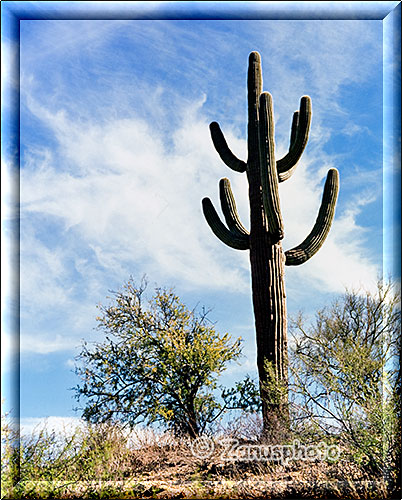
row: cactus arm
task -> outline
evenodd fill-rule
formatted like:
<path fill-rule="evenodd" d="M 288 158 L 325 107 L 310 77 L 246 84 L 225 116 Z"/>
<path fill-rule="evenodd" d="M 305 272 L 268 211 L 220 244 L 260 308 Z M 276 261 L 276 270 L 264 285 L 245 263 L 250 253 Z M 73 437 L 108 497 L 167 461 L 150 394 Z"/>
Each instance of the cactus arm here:
<path fill-rule="evenodd" d="M 300 265 L 308 260 L 320 249 L 324 242 L 330 229 L 332 222 L 334 216 L 339 187 L 339 175 L 337 169 L 330 169 L 327 175 L 321 204 L 315 224 L 312 230 L 305 240 L 298 246 L 285 252 L 286 260 L 285 265 Z"/>
<path fill-rule="evenodd" d="M 263 204 L 268 223 L 268 232 L 278 239 L 282 239 L 284 234 L 283 227 L 283 223 L 280 208 L 278 185 L 278 180 L 274 150 L 274 127 L 272 98 L 269 93 L 265 92 L 260 95 L 260 105 L 259 126 L 261 178 L 262 194 Z"/>
<path fill-rule="evenodd" d="M 289 149 L 291 149 L 293 146 L 295 142 L 298 126 L 299 116 L 299 112 L 297 111 L 295 111 L 293 115 L 293 117 L 291 129 L 291 133 Z"/>
<path fill-rule="evenodd" d="M 210 131 L 212 140 L 216 150 L 225 164 L 233 170 L 240 172 L 245 172 L 247 167 L 246 163 L 235 156 L 228 147 L 227 143 L 218 123 L 213 121 L 210 125 Z"/>
<path fill-rule="evenodd" d="M 237 235 L 241 237 L 245 235 L 248 236 L 249 234 L 240 221 L 236 206 L 235 200 L 232 192 L 229 180 L 226 178 L 221 179 L 219 184 L 220 192 L 220 198 L 222 210 L 228 227 L 230 231 Z"/>
<path fill-rule="evenodd" d="M 202 201 L 203 212 L 208 224 L 215 235 L 224 243 L 234 249 L 245 250 L 249 249 L 249 236 L 245 234 L 244 235 L 240 235 L 229 230 L 221 221 L 210 199 L 205 197 Z"/>
<path fill-rule="evenodd" d="M 277 161 L 277 166 L 279 182 L 282 182 L 291 177 L 304 150 L 307 143 L 309 132 L 312 112 L 311 109 L 311 99 L 307 96 L 302 96 L 300 103 L 300 109 L 298 113 L 297 122 L 293 116 L 291 140 L 289 151 L 283 158 Z"/>

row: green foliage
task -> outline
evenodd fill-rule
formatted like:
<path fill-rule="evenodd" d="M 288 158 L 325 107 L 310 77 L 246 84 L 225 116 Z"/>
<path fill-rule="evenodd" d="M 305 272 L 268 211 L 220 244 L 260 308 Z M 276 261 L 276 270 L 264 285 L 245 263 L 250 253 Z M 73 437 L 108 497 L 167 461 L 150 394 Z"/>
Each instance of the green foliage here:
<path fill-rule="evenodd" d="M 189 310 L 171 290 L 157 288 L 152 298 L 145 301 L 144 293 L 147 285 L 144 280 L 138 288 L 131 279 L 120 291 L 114 293 L 114 301 L 106 307 L 100 306 L 99 326 L 106 334 L 103 341 L 94 343 L 91 349 L 85 342 L 78 359 L 80 363 L 76 370 L 83 383 L 76 388 L 77 398 L 85 400 L 83 417 L 91 422 L 121 421 L 131 426 L 139 422 L 153 423 L 158 422 L 178 433 L 188 434 L 193 437 L 205 431 L 206 427 L 225 411 L 227 404 L 218 402 L 213 392 L 217 389 L 217 378 L 223 371 L 229 361 L 239 359 L 241 338 L 233 341 L 228 334 L 220 335 L 209 321 L 205 312 L 201 314 Z"/>
<path fill-rule="evenodd" d="M 18 431 L 9 420 L 8 415 L 1 416 L 1 498 L 5 498 L 5 495 L 12 489 L 14 484 L 18 481 L 19 475 L 19 457 L 17 443 L 18 445 Z"/>
<path fill-rule="evenodd" d="M 4 416 L 2 420 L 2 441 L 1 498 L 134 498 L 141 497 L 140 492 L 134 496 L 124 496 L 120 482 L 125 481 L 135 468 L 138 450 L 134 451 L 130 445 L 129 436 L 118 424 L 99 424 L 76 428 L 74 432 L 60 432 L 50 431 L 45 427 L 35 429 L 30 435 L 19 433 L 19 429 Z"/>
<path fill-rule="evenodd" d="M 287 400 L 287 396 L 288 388 L 286 383 L 282 380 L 278 378 L 277 371 L 273 362 L 269 361 L 266 358 L 264 365 L 267 376 L 264 384 L 264 388 L 266 392 L 266 402 L 269 407 L 279 407 L 283 402 Z"/>
<path fill-rule="evenodd" d="M 32 435 L 22 434 L 18 441 L 18 431 L 15 427 L 4 425 L 2 453 L 2 498 L 44 499 L 57 498 L 63 499 L 92 498 L 118 499 L 153 498 L 296 498 L 340 498 L 370 499 L 400 498 L 383 477 L 367 481 L 362 467 L 357 466 L 355 460 L 342 460 L 335 463 L 315 463 L 301 461 L 289 462 L 285 470 L 287 481 L 283 482 L 284 467 L 270 462 L 259 462 L 247 464 L 240 462 L 222 463 L 221 454 L 223 449 L 218 446 L 212 456 L 207 459 L 195 457 L 188 439 L 176 439 L 169 433 L 165 434 L 129 432 L 116 424 L 91 424 L 76 429 L 74 434 L 65 430 L 56 434 L 45 429 L 36 429 Z M 261 421 L 250 420 L 250 414 L 242 413 L 241 421 L 235 422 L 235 427 L 224 429 L 223 437 L 247 442 L 258 443 L 261 427 Z M 19 483 L 15 481 L 15 471 L 20 468 Z M 272 484 L 268 489 L 259 487 Z"/>
<path fill-rule="evenodd" d="M 389 283 L 378 282 L 376 293 L 350 291 L 330 307 L 319 312 L 313 325 L 306 329 L 300 316 L 293 326 L 294 345 L 291 351 L 291 370 L 296 401 L 301 407 L 301 416 L 306 428 L 318 430 L 325 435 L 336 436 L 337 440 L 355 461 L 373 473 L 387 473 L 395 466 L 400 449 L 398 442 L 398 423 L 400 415 L 398 388 L 400 381 L 398 375 L 400 340 L 400 293 Z"/>
<path fill-rule="evenodd" d="M 253 413 L 261 409 L 261 401 L 259 389 L 257 384 L 248 374 L 243 381 L 237 382 L 233 388 L 228 389 L 224 388 L 222 392 L 222 398 L 225 403 L 224 409 L 238 409 Z"/>

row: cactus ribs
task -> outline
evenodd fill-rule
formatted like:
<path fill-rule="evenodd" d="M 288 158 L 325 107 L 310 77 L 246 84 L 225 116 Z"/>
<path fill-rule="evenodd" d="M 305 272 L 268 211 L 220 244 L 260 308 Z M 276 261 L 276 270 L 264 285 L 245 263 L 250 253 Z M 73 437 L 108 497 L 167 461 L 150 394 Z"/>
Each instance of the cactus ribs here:
<path fill-rule="evenodd" d="M 290 178 L 294 171 L 307 143 L 311 119 L 311 100 L 307 95 L 301 98 L 300 109 L 293 114 L 289 151 L 282 159 L 275 161 L 274 125 L 272 99 L 270 94 L 262 91 L 261 59 L 257 51 L 249 55 L 248 80 L 248 162 L 238 159 L 230 150 L 218 124 L 214 121 L 210 126 L 211 136 L 216 149 L 225 165 L 238 172 L 246 172 L 249 184 L 250 232 L 241 224 L 229 181 L 226 177 L 220 181 L 220 199 L 226 225 L 220 219 L 209 198 L 203 198 L 202 203 L 204 215 L 211 229 L 220 240 L 234 249 L 249 250 L 252 281 L 252 292 L 257 344 L 257 363 L 259 375 L 264 427 L 269 430 L 271 415 L 275 412 L 283 417 L 288 415 L 287 395 L 272 403 L 268 388 L 272 382 L 272 372 L 267 367 L 272 366 L 276 381 L 287 387 L 287 325 L 284 274 L 285 265 L 291 266 L 303 264 L 314 255 L 322 245 L 328 233 L 334 216 L 339 184 L 339 175 L 337 169 L 330 169 L 327 175 L 320 209 L 313 229 L 301 244 L 284 252 L 281 244 L 284 234 L 284 230 L 280 207 L 278 184 Z"/>

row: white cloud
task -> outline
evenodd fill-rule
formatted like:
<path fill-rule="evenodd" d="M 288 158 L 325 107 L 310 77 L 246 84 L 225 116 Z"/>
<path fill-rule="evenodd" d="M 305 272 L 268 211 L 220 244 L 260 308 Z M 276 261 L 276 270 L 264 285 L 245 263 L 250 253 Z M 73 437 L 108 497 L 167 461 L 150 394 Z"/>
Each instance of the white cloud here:
<path fill-rule="evenodd" d="M 37 333 L 33 334 L 22 332 L 20 342 L 20 352 L 32 352 L 40 354 L 48 354 L 61 351 L 70 351 L 77 347 L 78 341 L 77 339 L 71 338 L 71 332 L 63 332 L 63 334 L 58 334 L 54 335 L 53 333 L 46 332 L 41 335 Z"/>
<path fill-rule="evenodd" d="M 45 418 L 39 417 L 31 417 L 21 418 L 20 423 L 21 434 L 26 437 L 39 434 L 41 430 L 45 430 L 50 433 L 54 431 L 57 435 L 69 437 L 73 435 L 77 429 L 84 429 L 86 424 L 81 418 L 77 417 L 54 416 L 50 416 Z"/>
<path fill-rule="evenodd" d="M 259 50 L 261 54 L 264 80 L 263 89 L 272 93 L 274 101 L 278 137 L 285 143 L 289 135 L 292 112 L 298 108 L 300 97 L 307 93 L 312 99 L 313 118 L 309 144 L 309 149 L 313 146 L 323 146 L 333 132 L 334 117 L 338 117 L 337 128 L 340 119 L 342 123 L 342 132 L 357 132 L 361 129 L 353 122 L 354 118 L 345 107 L 340 95 L 347 85 L 364 83 L 369 78 L 380 85 L 382 81 L 379 69 L 381 65 L 381 49 L 382 33 L 381 22 L 343 21 L 327 21 L 276 21 L 263 31 Z M 370 102 L 371 106 L 376 105 L 379 110 L 381 105 L 381 87 L 379 86 L 378 103 Z M 348 129 L 344 125 L 345 121 L 349 124 Z"/>
<path fill-rule="evenodd" d="M 69 358 L 65 363 L 65 365 L 67 368 L 74 369 L 76 365 L 76 363 L 74 359 Z"/>
<path fill-rule="evenodd" d="M 350 206 L 354 209 L 337 206 L 333 223 L 324 245 L 320 249 L 309 261 L 302 265 L 287 268 L 287 281 L 291 288 L 300 286 L 303 282 L 310 288 L 336 293 L 342 293 L 347 286 L 355 286 L 375 280 L 379 272 L 379 263 L 372 262 L 369 257 L 365 257 L 367 230 L 357 224 L 356 220 L 364 206 L 376 198 L 372 192 L 367 198 L 358 193 L 354 200 L 350 200 Z M 300 165 L 292 177 L 284 183 L 280 184 L 281 204 L 285 227 L 285 237 L 283 245 L 285 251 L 301 243 L 310 232 L 315 222 L 321 202 L 322 194 L 326 172 L 333 165 L 327 165 L 318 172 L 308 168 L 309 162 L 306 156 L 305 165 Z M 342 177 L 340 183 L 342 188 Z"/>
<path fill-rule="evenodd" d="M 44 353 L 68 348 L 78 336 L 91 330 L 94 320 L 94 305 L 103 299 L 111 284 L 122 283 L 133 272 L 145 273 L 160 283 L 180 284 L 183 289 L 214 290 L 249 293 L 249 253 L 232 250 L 217 240 L 205 222 L 201 209 L 201 198 L 209 196 L 219 211 L 218 184 L 220 177 L 230 178 L 241 218 L 247 228 L 249 217 L 246 175 L 230 171 L 221 161 L 213 148 L 208 129 L 208 98 L 201 94 L 194 104 L 183 101 L 175 109 L 173 123 L 168 115 L 172 105 L 165 96 L 173 96 L 158 81 L 152 86 L 142 86 L 138 92 L 149 115 L 133 110 L 120 113 L 132 92 L 132 82 L 120 89 L 89 89 L 86 98 L 57 99 L 62 90 L 55 88 L 49 99 L 39 93 L 33 64 L 25 53 L 24 82 L 22 97 L 24 113 L 37 120 L 55 142 L 53 147 L 32 148 L 27 140 L 21 179 L 22 223 L 22 305 L 25 316 L 41 313 L 23 333 L 22 348 Z M 312 92 L 318 101 L 314 114 L 309 148 L 294 176 L 279 186 L 285 226 L 284 250 L 301 242 L 312 228 L 319 208 L 325 173 L 333 164 L 323 152 L 323 146 L 331 134 L 331 125 L 324 120 L 329 106 L 334 113 L 346 114 L 337 100 L 341 86 L 348 82 L 365 80 L 373 62 L 364 60 L 358 64 L 362 49 L 373 45 L 372 30 L 357 24 L 338 24 L 339 30 L 328 31 L 328 23 L 269 23 L 269 35 L 257 49 L 262 53 L 264 75 L 270 75 L 263 87 L 274 94 L 278 157 L 286 152 L 291 116 L 302 94 Z M 312 260 L 300 267 L 287 269 L 287 283 L 292 290 L 304 283 L 319 291 L 342 292 L 344 286 L 364 282 L 377 272 L 376 264 L 363 256 L 366 232 L 356 223 L 363 203 L 357 202 L 352 213 L 339 204 L 333 227 L 322 249 Z M 164 23 L 147 27 L 147 38 L 157 37 L 163 51 L 169 61 L 181 54 L 169 36 L 198 37 L 189 30 Z M 219 68 L 208 69 L 205 61 L 197 57 L 197 44 L 186 49 L 194 59 L 188 75 L 178 59 L 174 70 L 181 77 L 201 76 L 205 71 L 218 72 Z M 237 131 L 239 114 L 232 105 L 233 127 L 224 126 L 227 140 L 234 152 L 245 160 L 246 144 Z M 49 57 L 76 49 L 76 25 L 66 24 L 63 29 L 63 42 L 50 48 Z M 106 46 L 91 25 L 89 50 L 98 56 Z M 108 78 L 121 82 L 127 69 L 111 77 L 100 64 L 93 77 L 98 85 Z M 207 30 L 213 41 L 220 36 L 209 25 Z M 52 319 L 52 333 L 44 324 L 49 313 Z M 364 195 L 366 204 L 373 195 L 369 185 Z M 105 27 L 101 31 L 111 36 L 117 32 Z M 232 90 L 223 102 L 228 103 L 236 92 Z M 212 45 L 206 53 L 210 57 L 216 56 Z M 43 40 L 53 39 L 51 29 Z M 139 34 L 130 30 L 130 41 Z M 352 124 L 348 131 L 361 131 Z M 230 44 L 222 46 L 228 52 Z M 323 167 L 317 173 L 316 164 Z"/>
<path fill-rule="evenodd" d="M 52 153 L 35 154 L 28 160 L 21 175 L 22 225 L 22 305 L 27 317 L 37 309 L 48 315 L 53 312 L 66 316 L 63 330 L 50 334 L 37 328 L 39 333 L 23 332 L 21 349 L 43 353 L 72 348 L 85 327 L 86 336 L 94 319 L 94 304 L 104 297 L 106 274 L 122 281 L 128 278 L 134 268 L 144 271 L 162 283 L 173 281 L 191 289 L 219 289 L 249 293 L 248 274 L 249 270 L 248 253 L 232 250 L 217 240 L 208 227 L 201 212 L 200 201 L 205 196 L 210 196 L 219 210 L 218 181 L 225 174 L 231 178 L 238 206 L 244 222 L 248 226 L 248 211 L 247 182 L 244 175 L 233 173 L 220 163 L 210 141 L 207 123 L 202 116 L 202 101 L 184 111 L 182 125 L 173 135 L 174 150 L 167 152 L 160 138 L 150 126 L 137 119 L 109 121 L 103 125 L 91 123 L 71 123 L 65 115 L 53 114 L 36 106 L 34 110 L 56 134 L 63 154 L 68 153 L 67 166 L 57 166 Z M 376 271 L 375 265 L 363 256 L 362 247 L 365 236 L 364 229 L 357 225 L 356 218 L 363 203 L 361 199 L 352 212 L 339 209 L 328 239 L 318 254 L 309 262 L 300 267 L 287 270 L 287 282 L 291 289 L 303 282 L 318 290 L 342 292 L 345 286 L 367 281 Z M 311 166 L 318 159 L 307 156 L 290 181 L 280 184 L 282 208 L 286 230 L 285 250 L 301 242 L 312 228 L 320 205 L 323 185 L 322 176 L 331 165 L 325 165 L 317 174 Z M 60 227 L 61 242 L 51 248 L 35 234 L 35 220 L 37 216 Z M 244 141 L 237 139 L 229 130 L 228 141 L 234 141 L 238 150 L 245 149 Z M 88 296 L 83 300 L 78 290 L 83 283 Z M 94 291 L 98 291 L 98 299 L 94 301 Z"/>
<path fill-rule="evenodd" d="M 76 435 L 78 444 L 80 441 L 80 436 L 88 435 L 87 431 L 89 424 L 79 417 L 50 416 L 48 417 L 29 417 L 20 419 L 20 430 L 23 438 L 38 437 L 41 431 L 45 431 L 49 434 L 54 434 L 56 439 L 62 445 L 68 439 Z M 133 448 L 157 443 L 161 444 L 163 442 L 169 443 L 174 442 L 174 438 L 167 432 L 151 427 L 137 425 L 133 429 L 127 428 L 123 431 L 129 439 L 128 444 Z M 96 424 L 92 427 L 96 430 Z"/>
<path fill-rule="evenodd" d="M 205 222 L 201 210 L 201 198 L 217 191 L 218 175 L 213 171 L 218 159 L 211 147 L 207 122 L 196 118 L 197 111 L 189 109 L 181 129 L 174 134 L 175 153 L 167 153 L 158 137 L 142 121 L 130 120 L 110 122 L 104 126 L 85 124 L 81 127 L 57 116 L 49 124 L 56 130 L 63 152 L 68 152 L 69 164 L 77 166 L 74 172 L 61 172 L 45 160 L 39 169 L 34 159 L 26 165 L 21 178 L 22 214 L 40 213 L 55 217 L 63 222 L 66 231 L 73 229 L 95 253 L 100 266 L 120 269 L 123 262 L 144 260 L 164 274 L 192 281 L 198 285 L 242 287 L 238 273 L 222 263 L 218 264 L 210 255 L 216 251 L 211 244 L 210 231 Z"/>

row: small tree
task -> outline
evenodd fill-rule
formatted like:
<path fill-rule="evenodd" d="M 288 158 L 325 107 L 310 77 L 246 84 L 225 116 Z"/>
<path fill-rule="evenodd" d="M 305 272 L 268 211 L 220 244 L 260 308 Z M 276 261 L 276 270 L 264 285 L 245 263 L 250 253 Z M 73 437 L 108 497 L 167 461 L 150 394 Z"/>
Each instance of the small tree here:
<path fill-rule="evenodd" d="M 352 457 L 371 473 L 386 472 L 397 466 L 396 462 L 399 454 L 398 429 L 399 399 L 398 394 L 399 380 L 400 316 L 400 293 L 389 283 L 378 282 L 376 293 L 349 291 L 330 307 L 318 312 L 315 324 L 306 328 L 301 316 L 294 324 L 292 330 L 294 342 L 291 352 L 291 371 L 296 401 L 302 410 L 302 418 L 310 428 L 320 429 L 325 434 L 335 436 Z"/>
<path fill-rule="evenodd" d="M 122 290 L 114 293 L 114 302 L 107 306 L 100 306 L 99 328 L 107 334 L 103 341 L 94 343 L 91 349 L 84 341 L 76 371 L 83 383 L 75 388 L 77 399 L 84 399 L 86 403 L 83 412 L 84 418 L 91 422 L 102 422 L 118 420 L 131 426 L 140 422 L 152 423 L 158 422 L 178 433 L 182 433 L 194 437 L 201 433 L 228 408 L 252 408 L 258 406 L 258 392 L 248 377 L 231 390 L 224 390 L 222 404 L 214 396 L 218 377 L 224 370 L 229 361 L 237 360 L 241 353 L 241 339 L 232 340 L 229 334 L 220 335 L 208 319 L 205 310 L 200 314 L 189 310 L 171 290 L 157 288 L 151 300 L 144 300 L 145 280 L 138 288 L 131 279 L 123 286 Z"/>

